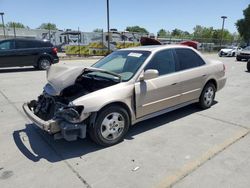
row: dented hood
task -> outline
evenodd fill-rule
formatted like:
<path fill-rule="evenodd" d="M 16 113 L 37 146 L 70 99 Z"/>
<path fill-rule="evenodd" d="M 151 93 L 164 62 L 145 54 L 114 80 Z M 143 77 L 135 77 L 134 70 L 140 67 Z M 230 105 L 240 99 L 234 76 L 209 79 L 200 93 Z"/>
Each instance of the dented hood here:
<path fill-rule="evenodd" d="M 52 94 L 53 92 L 53 95 L 59 95 L 62 90 L 67 87 L 73 84 L 78 76 L 81 74 L 86 66 L 76 66 L 58 65 L 59 64 L 51 66 L 50 67 L 47 71 L 47 79 L 49 84 L 46 89 L 49 90 L 54 90 L 49 92 Z M 51 87 L 52 85 L 52 89 Z"/>

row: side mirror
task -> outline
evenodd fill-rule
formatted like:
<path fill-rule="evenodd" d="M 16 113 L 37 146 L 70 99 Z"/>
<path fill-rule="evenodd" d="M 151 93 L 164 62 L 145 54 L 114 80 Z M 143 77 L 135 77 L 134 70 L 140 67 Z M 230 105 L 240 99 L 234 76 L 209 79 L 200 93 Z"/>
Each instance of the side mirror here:
<path fill-rule="evenodd" d="M 159 74 L 158 70 L 154 69 L 149 69 L 145 71 L 143 75 L 143 76 L 140 77 L 141 82 L 143 80 L 147 80 L 151 79 L 156 78 L 160 75 Z"/>

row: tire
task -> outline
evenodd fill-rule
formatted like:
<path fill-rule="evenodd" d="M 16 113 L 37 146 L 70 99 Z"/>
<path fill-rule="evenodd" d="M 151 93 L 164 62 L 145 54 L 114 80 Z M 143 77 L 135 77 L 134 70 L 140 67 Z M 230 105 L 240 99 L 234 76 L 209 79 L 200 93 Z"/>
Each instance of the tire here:
<path fill-rule="evenodd" d="M 237 61 L 241 61 L 241 58 L 237 57 L 236 58 Z"/>
<path fill-rule="evenodd" d="M 250 58 L 247 63 L 247 69 L 249 73 L 250 71 Z"/>
<path fill-rule="evenodd" d="M 93 141 L 99 145 L 105 146 L 106 147 L 114 145 L 122 141 L 124 138 L 129 128 L 130 124 L 130 119 L 127 111 L 123 108 L 117 105 L 113 105 L 115 106 L 110 106 L 98 112 L 97 118 L 94 124 L 89 126 L 89 133 L 90 137 Z"/>
<path fill-rule="evenodd" d="M 51 64 L 51 62 L 49 58 L 43 57 L 39 59 L 38 63 L 38 67 L 40 70 L 44 70 L 48 69 L 48 68 Z"/>
<path fill-rule="evenodd" d="M 201 109 L 207 109 L 211 107 L 213 103 L 215 97 L 216 89 L 214 84 L 210 82 L 206 84 L 200 96 L 199 101 L 199 105 Z"/>
<path fill-rule="evenodd" d="M 232 55 L 232 57 L 235 57 L 235 52 L 233 52 Z"/>

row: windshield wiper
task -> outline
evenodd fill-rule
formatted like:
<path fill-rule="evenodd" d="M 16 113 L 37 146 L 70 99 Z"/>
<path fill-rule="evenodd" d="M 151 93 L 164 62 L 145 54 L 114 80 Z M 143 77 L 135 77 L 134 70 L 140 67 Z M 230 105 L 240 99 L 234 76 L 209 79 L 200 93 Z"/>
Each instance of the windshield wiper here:
<path fill-rule="evenodd" d="M 84 68 L 83 72 L 99 72 L 108 74 L 113 76 L 118 77 L 120 83 L 122 80 L 122 79 L 121 75 L 118 74 L 113 72 L 102 69 L 90 67 L 86 68 Z"/>

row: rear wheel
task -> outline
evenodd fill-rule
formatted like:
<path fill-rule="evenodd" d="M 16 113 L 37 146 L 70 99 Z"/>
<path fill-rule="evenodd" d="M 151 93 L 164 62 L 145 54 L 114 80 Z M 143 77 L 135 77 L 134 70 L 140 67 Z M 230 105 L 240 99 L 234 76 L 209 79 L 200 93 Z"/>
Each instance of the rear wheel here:
<path fill-rule="evenodd" d="M 232 55 L 232 57 L 235 57 L 235 52 L 233 52 Z"/>
<path fill-rule="evenodd" d="M 96 143 L 103 146 L 111 146 L 120 142 L 123 140 L 129 128 L 130 122 L 128 113 L 125 109 L 121 107 L 116 105 L 117 106 L 110 106 L 104 109 L 99 112 L 95 123 L 89 127 L 89 133 L 92 140 Z"/>
<path fill-rule="evenodd" d="M 199 99 L 199 104 L 202 109 L 205 109 L 210 108 L 213 103 L 215 97 L 216 89 L 213 83 L 209 82 L 204 88 Z"/>
<path fill-rule="evenodd" d="M 49 59 L 44 57 L 45 58 L 40 58 L 38 62 L 38 67 L 40 70 L 44 70 L 48 69 L 51 64 L 51 61 Z"/>

